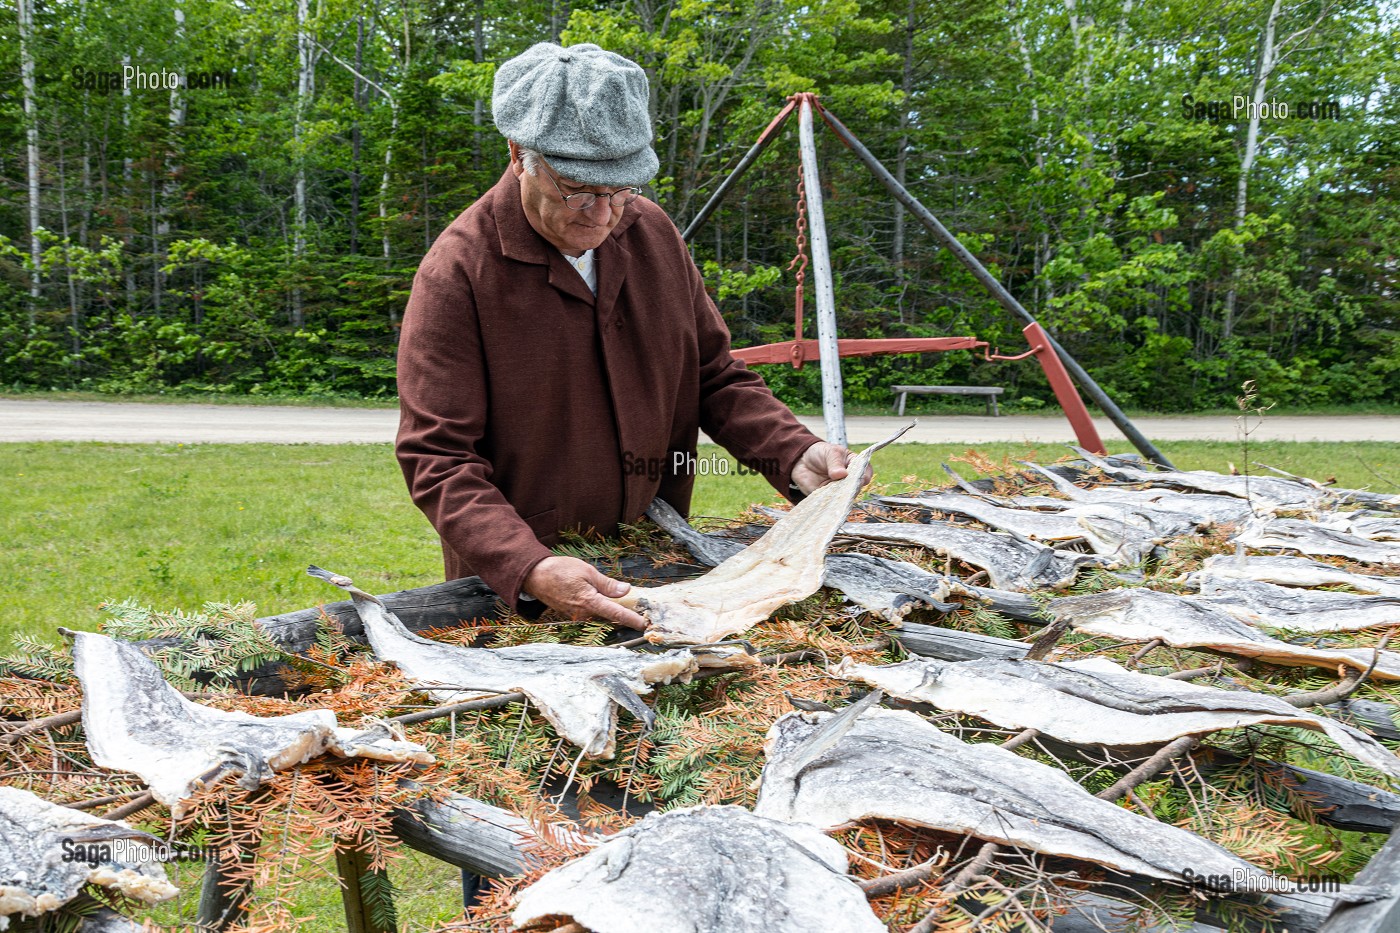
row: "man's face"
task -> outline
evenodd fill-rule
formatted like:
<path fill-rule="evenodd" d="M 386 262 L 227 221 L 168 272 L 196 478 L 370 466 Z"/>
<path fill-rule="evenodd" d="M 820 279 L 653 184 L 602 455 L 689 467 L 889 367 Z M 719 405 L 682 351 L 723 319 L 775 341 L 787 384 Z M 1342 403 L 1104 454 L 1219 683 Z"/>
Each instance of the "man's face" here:
<path fill-rule="evenodd" d="M 576 256 L 601 245 L 620 220 L 626 208 L 621 204 L 611 205 L 606 198 L 598 198 L 592 206 L 584 210 L 571 210 L 562 200 L 561 192 L 566 195 L 589 191 L 606 195 L 613 189 L 602 186 L 579 185 L 561 177 L 541 158 L 536 176 L 525 172 L 515 144 L 511 143 L 511 168 L 520 181 L 522 207 L 532 227 L 543 237 L 566 255 Z"/>

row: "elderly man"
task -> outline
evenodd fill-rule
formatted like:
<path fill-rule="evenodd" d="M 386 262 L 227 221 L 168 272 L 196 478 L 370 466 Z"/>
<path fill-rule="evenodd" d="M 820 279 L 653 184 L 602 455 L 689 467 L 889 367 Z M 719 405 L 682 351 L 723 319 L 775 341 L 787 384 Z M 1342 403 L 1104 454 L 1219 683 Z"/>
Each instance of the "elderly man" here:
<path fill-rule="evenodd" d="M 509 144 L 510 165 L 497 184 L 443 231 L 419 267 L 405 315 L 397 363 L 402 415 L 396 451 L 413 499 L 441 535 L 447 579 L 476 574 L 525 615 L 543 604 L 575 618 L 598 617 L 633 628 L 645 627 L 644 618 L 612 601 L 629 589 L 581 560 L 550 553 L 564 530 L 608 536 L 641 516 L 654 495 L 687 512 L 695 476 L 688 473 L 701 429 L 745 463 L 756 464 L 775 488 L 793 499 L 845 474 L 849 451 L 823 442 L 802 427 L 759 377 L 730 356 L 728 332 L 672 222 L 639 191 L 656 174 L 645 73 L 631 61 L 587 43 L 566 48 L 543 42 L 501 66 L 494 81 L 493 118 Z"/>

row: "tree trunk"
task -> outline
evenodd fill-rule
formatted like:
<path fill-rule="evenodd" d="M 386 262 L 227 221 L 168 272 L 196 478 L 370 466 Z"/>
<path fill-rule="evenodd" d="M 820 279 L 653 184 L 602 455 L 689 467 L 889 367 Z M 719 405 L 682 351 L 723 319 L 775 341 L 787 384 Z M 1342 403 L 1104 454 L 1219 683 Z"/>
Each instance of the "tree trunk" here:
<path fill-rule="evenodd" d="M 362 147 L 362 134 L 360 118 L 364 105 L 364 93 L 366 88 L 360 76 L 363 70 L 363 54 L 365 34 L 363 16 L 356 16 L 356 29 L 355 71 L 352 77 L 352 104 L 355 114 L 351 129 L 351 146 L 352 162 L 350 174 L 349 249 L 351 256 L 358 255 L 360 196 L 362 177 L 360 170 L 360 163 Z"/>
<path fill-rule="evenodd" d="M 21 70 L 27 143 L 27 171 L 30 247 L 32 266 L 30 285 L 30 302 L 28 312 L 28 331 L 32 335 L 35 329 L 41 282 L 40 274 L 41 250 L 39 235 L 40 224 L 39 142 L 37 100 L 36 95 L 33 28 L 33 9 L 29 0 L 16 0 L 19 23 Z"/>
<path fill-rule="evenodd" d="M 473 50 L 474 62 L 479 65 L 485 60 L 484 37 L 484 10 L 485 0 L 477 0 L 475 5 L 473 29 Z M 473 170 L 479 173 L 482 168 L 482 143 L 483 101 L 478 97 L 473 104 Z"/>
<path fill-rule="evenodd" d="M 904 58 L 901 88 L 903 95 L 899 123 L 900 133 L 896 154 L 895 177 L 901 186 L 906 186 L 908 152 L 910 143 L 909 130 L 913 91 L 914 61 L 914 44 L 917 22 L 916 14 L 917 10 L 916 0 L 909 0 L 906 17 Z M 891 258 L 897 280 L 902 282 L 904 277 L 906 219 L 904 205 L 896 200 L 894 207 L 894 225 Z M 904 323 L 904 301 L 901 293 L 899 304 L 900 323 Z"/>
<path fill-rule="evenodd" d="M 80 331 L 81 323 L 77 289 L 69 250 L 71 244 L 66 182 L 66 156 L 62 125 L 61 121 L 55 126 L 55 138 L 57 146 L 57 169 L 62 246 L 69 304 L 69 315 L 71 334 L 71 348 L 76 355 L 81 349 Z"/>
<path fill-rule="evenodd" d="M 125 216 L 123 237 L 127 254 L 133 253 L 135 244 L 134 231 L 135 222 L 134 217 L 135 195 L 132 158 L 128 155 L 123 157 L 123 191 L 125 203 Z M 137 290 L 134 257 L 129 255 L 125 275 L 125 287 L 127 302 L 127 312 L 133 315 L 137 314 Z M 131 152 L 131 88 L 123 84 L 123 151 Z M 122 57 L 123 68 L 130 66 L 131 58 L 128 54 Z"/>
<path fill-rule="evenodd" d="M 1246 215 L 1249 177 L 1257 157 L 1261 107 L 1269 78 L 1277 63 L 1275 40 L 1277 23 L 1281 9 L 1282 0 L 1274 0 L 1263 31 L 1251 98 L 1253 105 L 1250 110 L 1244 151 L 1241 160 L 1233 216 L 1233 226 L 1237 232 L 1242 229 Z M 1225 341 L 1232 337 L 1236 321 L 1236 308 L 1238 284 L 1244 261 L 1242 253 L 1231 271 L 1228 288 L 1223 307 L 1221 337 Z"/>
<path fill-rule="evenodd" d="M 161 194 L 157 210 L 156 236 L 152 244 L 153 256 L 153 275 L 157 277 L 157 289 L 163 291 L 164 279 L 164 246 L 171 236 L 171 214 L 178 197 L 178 187 L 176 178 L 181 168 L 176 158 L 176 148 L 185 121 L 186 111 L 182 88 L 178 83 L 170 91 L 170 106 L 168 120 L 168 136 L 164 161 L 164 175 L 161 186 Z M 174 33 L 177 61 L 184 61 L 185 18 L 181 0 L 174 0 Z"/>
<path fill-rule="evenodd" d="M 309 17 L 308 0 L 297 0 L 297 36 L 299 76 L 294 128 L 296 167 L 294 200 L 293 243 L 294 276 L 298 281 L 302 275 L 301 265 L 306 248 L 307 194 L 306 160 L 303 145 L 304 123 L 314 89 L 314 62 L 313 47 L 308 25 Z M 293 287 L 291 294 L 291 324 L 298 329 L 304 325 L 304 300 L 303 291 L 299 284 Z"/>

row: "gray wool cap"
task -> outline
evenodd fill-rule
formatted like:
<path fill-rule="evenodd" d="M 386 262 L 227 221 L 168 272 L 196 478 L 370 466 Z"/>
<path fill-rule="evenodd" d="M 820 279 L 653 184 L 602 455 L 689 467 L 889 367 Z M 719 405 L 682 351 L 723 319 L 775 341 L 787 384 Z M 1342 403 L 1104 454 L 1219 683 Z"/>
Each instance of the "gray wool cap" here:
<path fill-rule="evenodd" d="M 538 151 L 562 177 L 588 185 L 616 186 L 645 184 L 654 177 L 660 164 L 652 146 L 652 130 L 648 113 L 648 81 L 645 73 L 636 63 L 591 43 L 564 47 L 551 43 L 539 43 L 499 67 L 495 76 L 492 101 L 493 120 L 501 133 L 521 146 Z"/>

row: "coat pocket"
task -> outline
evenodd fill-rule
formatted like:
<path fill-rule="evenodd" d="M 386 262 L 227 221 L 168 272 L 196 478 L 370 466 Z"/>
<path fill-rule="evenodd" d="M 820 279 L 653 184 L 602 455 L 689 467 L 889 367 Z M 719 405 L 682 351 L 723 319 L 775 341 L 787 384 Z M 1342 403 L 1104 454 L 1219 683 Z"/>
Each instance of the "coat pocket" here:
<path fill-rule="evenodd" d="M 557 509 L 550 509 L 528 516 L 523 516 L 523 520 L 542 544 L 549 546 L 557 544 L 559 539 Z"/>

